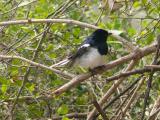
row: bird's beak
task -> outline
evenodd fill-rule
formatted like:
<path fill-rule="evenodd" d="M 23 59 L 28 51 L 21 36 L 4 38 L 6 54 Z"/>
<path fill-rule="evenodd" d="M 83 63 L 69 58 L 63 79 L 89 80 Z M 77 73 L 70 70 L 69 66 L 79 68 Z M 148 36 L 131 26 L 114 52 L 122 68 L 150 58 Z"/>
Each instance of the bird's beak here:
<path fill-rule="evenodd" d="M 109 31 L 108 35 L 112 35 L 111 31 L 110 33 Z"/>

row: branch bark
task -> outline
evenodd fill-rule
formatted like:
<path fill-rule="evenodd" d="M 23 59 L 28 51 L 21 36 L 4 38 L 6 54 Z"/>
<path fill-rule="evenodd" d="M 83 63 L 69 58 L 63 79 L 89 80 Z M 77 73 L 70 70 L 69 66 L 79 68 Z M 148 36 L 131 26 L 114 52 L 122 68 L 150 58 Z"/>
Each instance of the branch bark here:
<path fill-rule="evenodd" d="M 122 120 L 126 113 L 129 108 L 134 100 L 135 100 L 137 93 L 137 92 L 141 87 L 142 86 L 145 79 L 146 78 L 142 78 L 134 92 L 126 105 L 122 111 L 122 113 L 118 113 L 120 114 L 117 116 L 121 117 L 121 120 Z M 119 115 L 122 114 L 122 116 Z"/>
<path fill-rule="evenodd" d="M 33 61 L 25 58 L 23 57 L 18 56 L 14 56 L 0 55 L 0 58 L 5 59 L 18 59 L 28 63 L 35 66 L 48 70 L 53 71 L 55 73 L 60 75 L 65 78 L 70 79 L 74 77 L 74 75 L 69 73 L 65 73 L 61 71 L 47 66 Z"/>
<path fill-rule="evenodd" d="M 84 119 L 86 118 L 88 113 L 71 113 L 66 115 L 64 116 L 70 118 Z M 53 120 L 62 120 L 63 117 L 60 116 L 56 116 L 51 119 Z"/>
<path fill-rule="evenodd" d="M 125 77 L 136 74 L 142 74 L 146 72 L 151 72 L 152 70 L 156 71 L 160 71 L 160 66 L 158 65 L 153 65 L 155 66 L 151 65 L 147 65 L 147 67 L 141 69 L 137 69 L 130 71 L 124 72 L 114 76 L 110 77 L 109 76 L 106 80 L 106 82 L 108 82 L 119 79 L 120 78 Z"/>
<path fill-rule="evenodd" d="M 155 52 L 156 48 L 156 44 L 153 44 L 153 45 L 143 48 L 138 52 L 137 51 L 125 56 L 118 59 L 107 64 L 101 69 L 95 69 L 95 74 L 99 74 L 103 73 L 103 72 L 113 68 L 117 66 L 125 63 L 132 60 L 141 59 L 141 58 L 154 52 Z M 52 94 L 56 96 L 57 96 L 72 88 L 77 85 L 81 82 L 82 82 L 92 76 L 92 74 L 91 73 L 87 73 L 85 74 L 79 75 L 75 77 L 69 82 L 62 86 L 56 90 L 54 91 L 53 89 Z"/>
<path fill-rule="evenodd" d="M 123 78 L 119 79 L 119 80 L 114 83 L 116 84 L 113 84 L 110 88 L 99 101 L 98 104 L 99 102 L 100 106 L 104 106 L 103 105 L 108 99 L 120 84 L 123 82 L 124 78 Z M 87 118 L 87 120 L 92 120 L 96 114 L 97 113 L 96 109 L 93 109 L 89 114 Z M 125 71 L 129 71 L 133 69 L 133 68 L 137 62 L 138 61 L 134 61 L 132 60 L 128 66 L 125 70 Z"/>
<path fill-rule="evenodd" d="M 152 109 L 149 117 L 148 120 L 156 120 L 158 118 L 158 114 L 160 111 L 160 95 L 157 100 L 156 100 Z"/>
<path fill-rule="evenodd" d="M 101 115 L 103 119 L 104 120 L 109 120 L 104 112 L 96 100 L 95 98 L 93 101 L 93 103 L 95 107 Z"/>
<path fill-rule="evenodd" d="M 0 22 L 0 26 L 14 25 L 21 24 L 25 24 L 40 23 L 64 23 L 78 25 L 84 27 L 86 27 L 94 29 L 98 29 L 98 27 L 94 25 L 89 24 L 74 20 L 68 19 L 30 19 L 26 20 L 16 20 L 10 21 Z"/>
<path fill-rule="evenodd" d="M 30 19 L 26 20 L 16 20 L 8 21 L 0 22 L 0 26 L 16 25 L 21 24 L 28 24 L 43 23 L 48 23 L 46 24 L 53 23 L 64 23 L 69 24 L 76 25 L 86 28 L 96 29 L 100 29 L 100 28 L 94 25 L 83 22 L 77 21 L 78 20 L 66 19 Z M 106 30 L 111 33 L 112 33 L 112 36 L 123 43 L 123 46 L 124 44 L 126 48 L 130 51 L 133 50 L 131 51 L 135 50 L 136 47 L 131 43 L 120 36 L 119 37 L 120 33 L 122 33 L 121 31 L 113 30 Z"/>

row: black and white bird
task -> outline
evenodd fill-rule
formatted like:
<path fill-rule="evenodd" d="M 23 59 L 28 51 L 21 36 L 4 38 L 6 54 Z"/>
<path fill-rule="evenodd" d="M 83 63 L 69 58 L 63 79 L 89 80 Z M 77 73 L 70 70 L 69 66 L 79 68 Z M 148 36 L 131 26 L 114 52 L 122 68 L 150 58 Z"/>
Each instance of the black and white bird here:
<path fill-rule="evenodd" d="M 73 66 L 77 65 L 82 67 L 92 69 L 101 66 L 105 64 L 105 55 L 107 55 L 108 51 L 107 37 L 111 34 L 105 30 L 101 29 L 97 29 L 89 36 L 88 36 L 77 50 L 76 53 L 70 56 L 66 59 L 58 63 L 51 66 L 52 67 L 60 66 L 64 66 L 64 65 L 68 64 L 68 66 Z"/>

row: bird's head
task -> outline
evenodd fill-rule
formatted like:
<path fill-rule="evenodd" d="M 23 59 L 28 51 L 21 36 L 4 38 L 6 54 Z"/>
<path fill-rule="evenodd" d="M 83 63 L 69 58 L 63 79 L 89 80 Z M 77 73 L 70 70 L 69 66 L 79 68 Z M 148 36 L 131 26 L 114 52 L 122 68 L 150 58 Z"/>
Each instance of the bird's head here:
<path fill-rule="evenodd" d="M 98 42 L 102 42 L 106 41 L 108 36 L 112 34 L 107 31 L 102 29 L 97 29 L 96 31 L 95 29 L 95 33 L 94 31 L 92 35 L 95 41 L 96 40 Z"/>

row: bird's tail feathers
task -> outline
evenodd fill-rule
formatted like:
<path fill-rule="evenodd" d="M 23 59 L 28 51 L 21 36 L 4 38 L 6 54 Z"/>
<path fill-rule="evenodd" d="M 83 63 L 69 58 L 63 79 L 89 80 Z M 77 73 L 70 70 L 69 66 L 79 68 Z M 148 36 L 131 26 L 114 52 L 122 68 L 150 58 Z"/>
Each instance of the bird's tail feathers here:
<path fill-rule="evenodd" d="M 63 60 L 57 63 L 50 66 L 51 68 L 56 67 L 62 67 L 70 62 L 70 60 L 68 59 L 64 59 L 66 60 Z"/>

